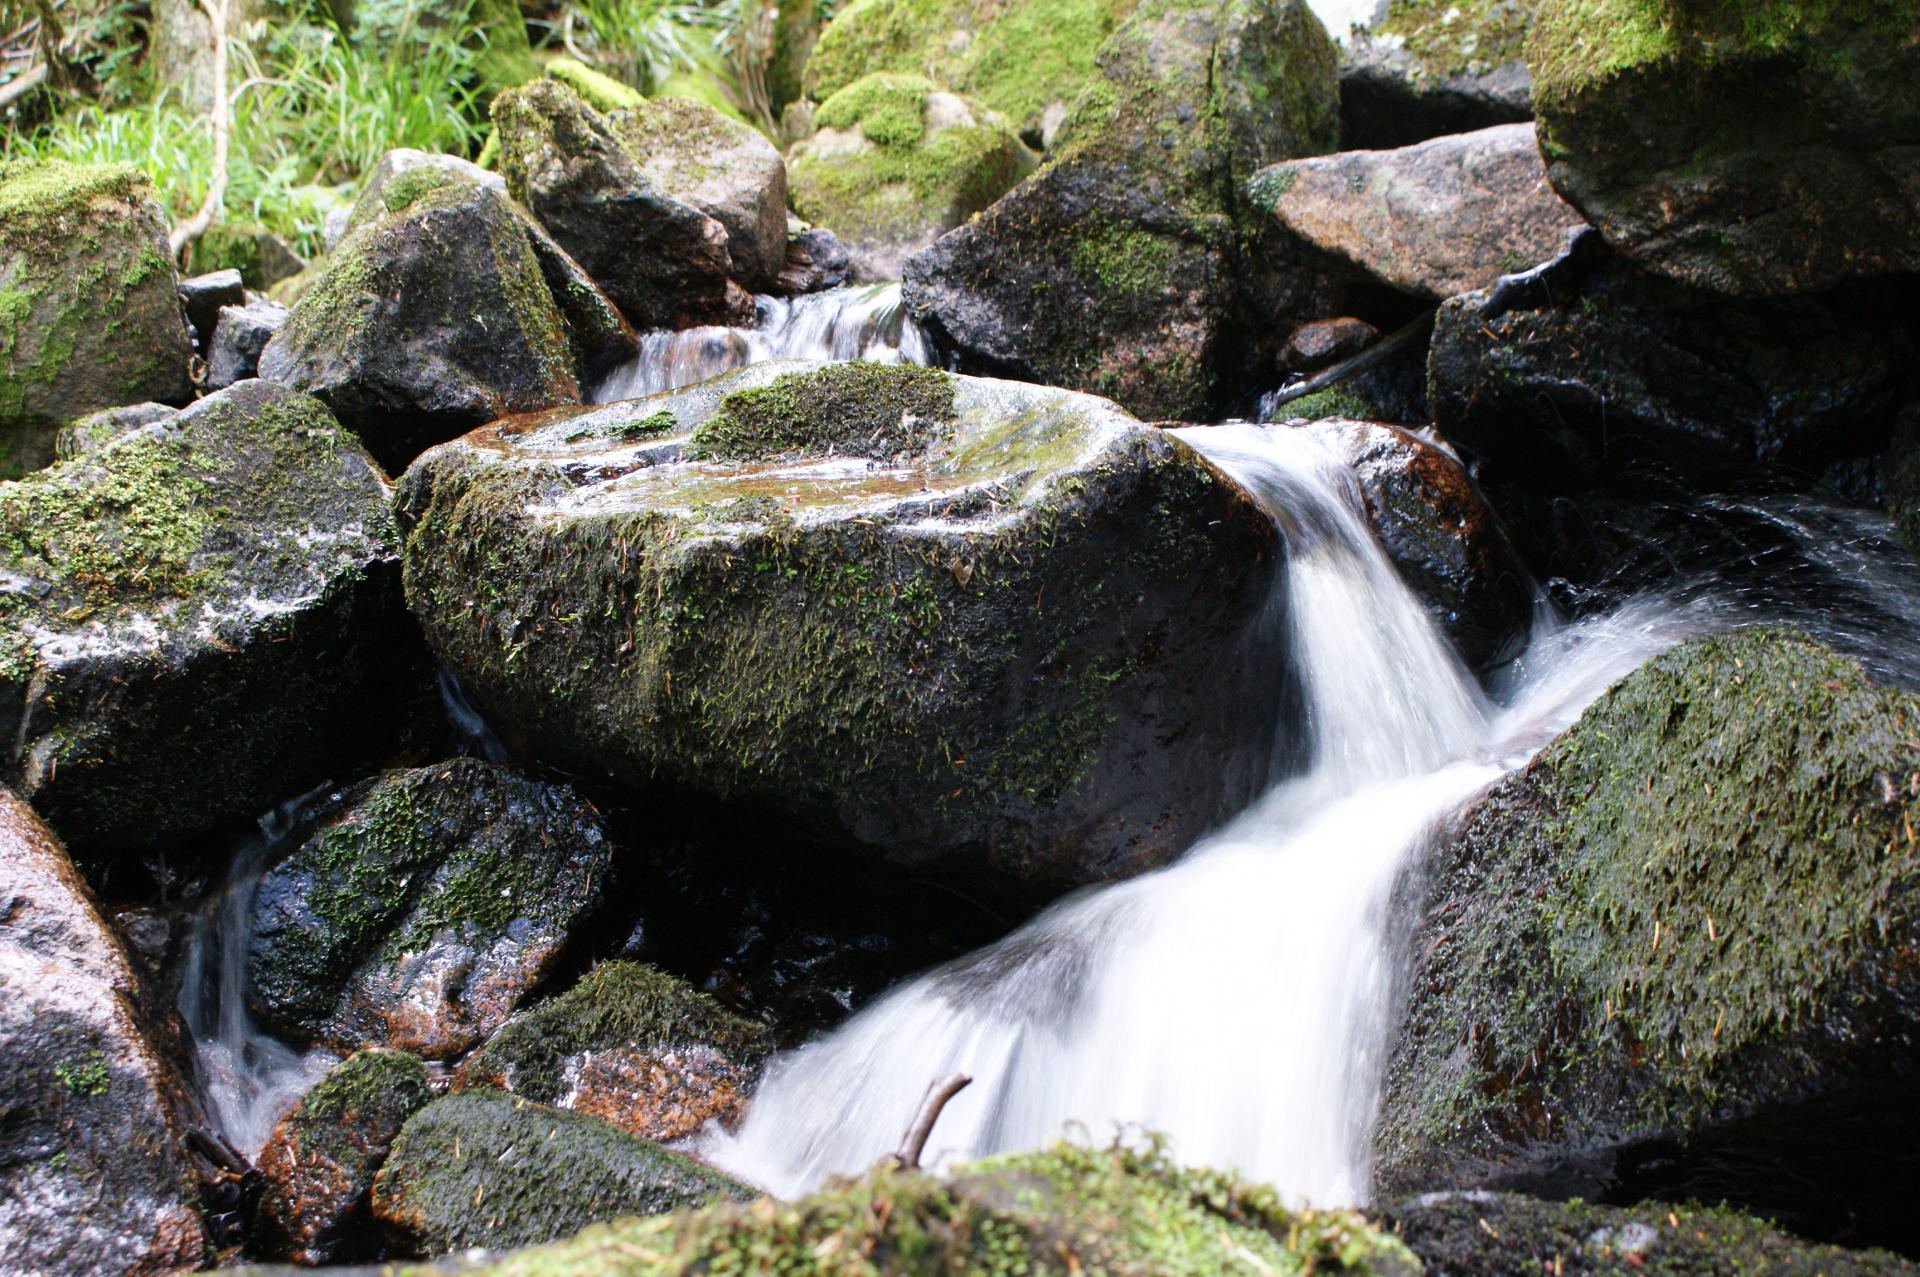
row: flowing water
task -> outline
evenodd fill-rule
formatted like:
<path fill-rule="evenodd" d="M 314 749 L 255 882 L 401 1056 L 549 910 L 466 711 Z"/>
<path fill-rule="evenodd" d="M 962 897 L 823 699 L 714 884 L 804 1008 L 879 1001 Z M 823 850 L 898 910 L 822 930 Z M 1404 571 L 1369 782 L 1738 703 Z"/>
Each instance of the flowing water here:
<path fill-rule="evenodd" d="M 781 359 L 930 363 L 932 358 L 924 335 L 906 312 L 898 282 L 836 288 L 791 299 L 756 297 L 757 315 L 754 326 L 740 328 L 711 326 L 644 334 L 636 358 L 613 372 L 598 387 L 592 399 L 599 403 L 625 400 L 692 385 L 752 363 Z"/>
<path fill-rule="evenodd" d="M 294 800 L 260 819 L 258 833 L 237 851 L 225 888 L 207 901 L 193 929 L 185 960 L 179 1006 L 197 1051 L 198 1081 L 227 1141 L 251 1160 L 257 1156 L 278 1120 L 339 1057 L 323 1050 L 300 1051 L 265 1032 L 249 1011 L 246 1000 L 246 958 L 253 898 L 262 876 L 298 835 L 302 815 L 318 796 L 318 792 Z"/>
<path fill-rule="evenodd" d="M 1377 546 L 1348 469 L 1311 431 L 1227 425 L 1180 432 L 1263 501 L 1286 535 L 1292 653 L 1306 696 L 1311 762 L 1167 869 L 1067 900 L 991 948 L 946 966 L 891 994 L 828 1037 L 775 1062 L 738 1134 L 709 1133 L 700 1151 L 722 1165 L 783 1195 L 802 1192 L 830 1173 L 860 1170 L 895 1145 L 930 1081 L 960 1071 L 976 1080 L 945 1109 L 928 1150 L 930 1164 L 1047 1144 L 1075 1125 L 1096 1139 L 1133 1126 L 1162 1132 L 1183 1161 L 1236 1168 L 1301 1202 L 1355 1203 L 1367 1194 L 1369 1134 L 1395 1002 L 1394 889 L 1435 826 L 1547 741 L 1607 685 L 1706 620 L 1704 608 L 1642 602 L 1602 619 L 1560 629 L 1546 616 L 1499 703 L 1482 694 Z"/>

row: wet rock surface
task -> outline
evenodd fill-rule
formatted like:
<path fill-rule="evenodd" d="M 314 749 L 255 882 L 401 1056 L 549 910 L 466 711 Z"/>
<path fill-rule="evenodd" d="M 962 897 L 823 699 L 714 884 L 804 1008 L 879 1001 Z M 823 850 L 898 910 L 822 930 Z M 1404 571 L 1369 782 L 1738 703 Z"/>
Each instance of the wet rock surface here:
<path fill-rule="evenodd" d="M 676 197 L 650 178 L 623 140 L 616 119 L 596 109 L 570 87 L 546 78 L 501 96 L 493 108 L 502 143 L 501 167 L 509 188 L 637 328 L 648 329 L 735 321 L 750 313 L 750 300 L 730 279 L 733 268 L 726 226 Z"/>
<path fill-rule="evenodd" d="M 765 1027 L 725 1010 L 713 998 L 654 968 L 620 960 L 600 966 L 562 994 L 520 1013 L 461 1064 L 455 1085 L 495 1087 L 535 1101 L 598 1117 L 636 1136 L 666 1142 L 689 1136 L 711 1119 L 732 1125 L 745 1113 L 748 1094 L 769 1048 Z"/>
<path fill-rule="evenodd" d="M 1272 525 L 1249 498 L 1183 444 L 1087 397 L 912 368 L 851 364 L 794 373 L 792 365 L 762 365 L 675 395 L 506 423 L 425 457 L 405 485 L 409 596 L 431 642 L 481 707 L 555 759 L 643 784 L 667 784 L 784 813 L 796 833 L 963 875 L 974 889 L 1045 897 L 1064 885 L 1120 877 L 1166 860 L 1265 777 L 1277 708 L 1211 677 L 1220 660 L 1276 671 L 1282 656 L 1260 627 L 1279 553 Z M 601 620 L 609 597 L 652 601 Z"/>
<path fill-rule="evenodd" d="M 1534 600 L 1529 574 L 1497 518 L 1476 489 L 1464 466 L 1437 444 L 1397 427 L 1376 423 L 1331 420 L 1309 427 L 1327 438 L 1352 467 L 1371 520 L 1396 568 L 1470 667 L 1482 671 L 1520 654 L 1530 632 Z"/>
<path fill-rule="evenodd" d="M 1913 908 L 1920 853 L 1909 836 L 1920 779 L 1914 697 L 1870 683 L 1858 665 L 1798 636 L 1752 631 L 1685 643 L 1623 680 L 1536 760 L 1470 809 L 1428 862 L 1406 1018 L 1389 1058 L 1377 1143 L 1377 1182 L 1387 1195 L 1437 1185 L 1481 1184 L 1613 1200 L 1680 1195 L 1727 1201 L 1774 1216 L 1806 1235 L 1912 1247 L 1916 1235 L 1898 1189 L 1916 1170 L 1909 1094 L 1914 1080 Z"/>
<path fill-rule="evenodd" d="M 594 811 L 568 787 L 531 781 L 499 766 L 463 759 L 377 778 L 341 796 L 339 812 L 261 880 L 247 956 L 251 1004 L 263 1020 L 291 1038 L 350 1050 L 364 1045 L 391 1046 L 434 1059 L 454 1058 L 501 1025 L 552 968 L 576 923 L 597 905 L 611 850 Z"/>
<path fill-rule="evenodd" d="M 793 206 L 802 217 L 833 228 L 849 251 L 854 279 L 885 280 L 899 278 L 905 259 L 998 200 L 1038 163 L 1000 116 L 978 103 L 941 90 L 923 76 L 877 72 L 857 80 L 823 102 L 815 114 L 816 132 L 793 150 Z"/>
<path fill-rule="evenodd" d="M 1191 7 L 1158 1 L 1141 6 L 1100 50 L 1100 77 L 1064 124 L 1046 165 L 992 208 L 906 263 L 903 286 L 909 309 L 962 368 L 1104 394 L 1144 417 L 1208 420 L 1239 368 L 1272 358 L 1248 359 L 1247 340 L 1277 342 L 1292 322 L 1341 313 L 1322 281 L 1289 258 L 1283 245 L 1246 251 L 1240 235 L 1254 233 L 1257 214 L 1244 206 L 1240 187 L 1257 169 L 1287 158 L 1332 150 L 1338 126 L 1334 46 L 1310 8 L 1293 0 L 1231 0 Z"/>
<path fill-rule="evenodd" d="M 242 305 L 222 305 L 208 344 L 206 373 L 202 389 L 212 392 L 257 375 L 260 357 L 267 344 L 285 323 L 289 312 L 280 304 L 264 299 L 258 299 Z"/>
<path fill-rule="evenodd" d="M 355 1053 L 328 1072 L 278 1125 L 256 1163 L 265 1183 L 258 1207 L 262 1252 L 308 1266 L 367 1256 L 376 1250 L 367 1203 L 373 1179 L 405 1121 L 433 1099 L 427 1069 L 417 1057 L 397 1051 L 368 1050 Z"/>
<path fill-rule="evenodd" d="M 1586 224 L 1550 187 L 1531 124 L 1509 124 L 1468 134 L 1444 137 L 1392 151 L 1357 151 L 1293 161 L 1263 169 L 1249 181 L 1248 198 L 1271 214 L 1281 231 L 1394 289 L 1434 300 L 1493 285 L 1500 276 L 1527 270 L 1558 253 L 1568 231 Z"/>
<path fill-rule="evenodd" d="M 1702 5 L 1678 0 L 1550 0 L 1539 5 L 1529 46 L 1542 139 L 1554 185 L 1624 254 L 1647 268 L 1696 287 L 1742 296 L 1811 292 L 1859 277 L 1920 269 L 1920 96 L 1914 92 L 1914 64 L 1920 56 L 1920 9 L 1909 0 L 1818 10 L 1783 4 Z"/>
<path fill-rule="evenodd" d="M 821 228 L 809 228 L 789 237 L 786 252 L 786 262 L 776 282 L 778 292 L 793 295 L 815 292 L 839 287 L 846 283 L 851 272 L 851 260 L 846 248 L 831 231 Z"/>
<path fill-rule="evenodd" d="M 580 370 L 562 302 L 550 285 L 538 243 L 496 185 L 456 162 L 395 166 L 356 207 L 349 230 L 260 358 L 260 375 L 316 396 L 360 436 L 377 459 L 396 474 L 423 448 L 501 415 L 580 401 Z"/>
<path fill-rule="evenodd" d="M 150 400 L 180 403 L 190 398 L 191 339 L 176 291 L 177 274 L 168 250 L 165 218 L 146 179 L 132 168 L 46 161 L 0 163 L 0 366 L 0 478 L 12 478 L 52 462 L 55 434 L 72 420 L 102 409 Z"/>
<path fill-rule="evenodd" d="M 628 1216 L 655 1215 L 724 1198 L 748 1199 L 754 1190 L 696 1160 L 627 1134 L 597 1119 L 535 1104 L 497 1092 L 477 1090 L 436 1100 L 408 1120 L 375 1181 L 373 1211 L 400 1253 L 426 1257 L 475 1246 L 498 1248 L 542 1243 L 566 1237 L 592 1223 Z"/>
<path fill-rule="evenodd" d="M 15 483 L 0 484 L 0 525 L 6 537 L 4 612 L 0 614 L 0 717 L 7 729 L 6 769 L 17 789 L 88 856 L 191 839 L 231 820 L 250 818 L 323 770 L 357 758 L 383 723 L 381 709 L 394 686 L 417 669 L 417 640 L 399 602 L 395 530 L 383 481 L 368 458 L 318 401 L 266 383 L 250 380 Z"/>
<path fill-rule="evenodd" d="M 197 1266 L 205 1249 L 193 1166 L 184 1150 L 183 1082 L 153 1039 L 139 1005 L 138 981 L 120 942 L 102 918 L 60 842 L 19 797 L 0 789 L 0 1048 L 0 1251 L 14 1270 L 105 1277 Z"/>

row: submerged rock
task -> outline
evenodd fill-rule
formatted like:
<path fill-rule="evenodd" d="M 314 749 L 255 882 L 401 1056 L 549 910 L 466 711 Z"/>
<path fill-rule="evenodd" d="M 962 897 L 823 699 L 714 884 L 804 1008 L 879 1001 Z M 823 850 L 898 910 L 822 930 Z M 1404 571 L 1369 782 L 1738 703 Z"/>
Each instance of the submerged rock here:
<path fill-rule="evenodd" d="M 751 313 L 750 298 L 729 280 L 733 269 L 727 226 L 665 189 L 643 169 L 644 160 L 629 149 L 619 122 L 621 114 L 605 115 L 564 83 L 544 78 L 501 96 L 492 109 L 502 145 L 501 166 L 509 188 L 636 327 L 647 329 L 730 322 Z"/>
<path fill-rule="evenodd" d="M 1346 1211 L 1288 1211 L 1271 1188 L 1249 1185 L 1219 1172 L 1178 1169 L 1159 1151 L 1093 1150 L 1063 1145 L 1048 1151 L 986 1158 L 945 1177 L 879 1169 L 790 1203 L 768 1198 L 595 1228 L 564 1244 L 496 1261 L 478 1270 L 489 1277 L 548 1270 L 599 1277 L 714 1271 L 747 1255 L 763 1271 L 843 1270 L 883 1274 L 1103 1273 L 1118 1277 L 1150 1277 L 1170 1273 L 1340 1273 L 1355 1277 L 1415 1277 L 1420 1264 L 1397 1239 Z"/>
<path fill-rule="evenodd" d="M 168 250 L 166 220 L 145 177 L 130 167 L 81 165 L 49 160 L 0 164 L 0 479 L 15 477 L 51 463 L 57 431 L 74 419 L 110 407 L 150 400 L 184 402 L 191 398 L 191 340 L 176 290 L 177 273 Z"/>
<path fill-rule="evenodd" d="M 1468 666 L 1482 671 L 1518 655 L 1530 633 L 1534 597 L 1527 569 L 1462 464 L 1438 445 L 1395 426 L 1369 422 L 1329 420 L 1310 427 L 1327 437 L 1352 467 L 1371 520 L 1393 564 Z"/>
<path fill-rule="evenodd" d="M 1585 225 L 1582 217 L 1551 190 L 1531 125 L 1511 124 L 1389 151 L 1358 151 L 1288 162 L 1259 171 L 1249 182 L 1249 199 L 1272 216 L 1282 232 L 1397 290 L 1436 301 L 1494 284 L 1500 276 L 1526 270 L 1556 256 L 1570 231 Z"/>
<path fill-rule="evenodd" d="M 1100 48 L 1100 73 L 1060 132 L 1048 164 L 982 214 L 906 262 L 904 296 L 914 315 L 963 368 L 1106 394 L 1144 417 L 1208 420 L 1229 382 L 1246 366 L 1270 366 L 1271 348 L 1250 357 L 1248 345 L 1277 344 L 1290 322 L 1340 312 L 1313 274 L 1292 269 L 1279 252 L 1250 261 L 1241 239 L 1258 231 L 1256 215 L 1242 207 L 1241 186 L 1257 169 L 1287 158 L 1331 150 L 1337 130 L 1334 45 L 1302 0 L 1149 0 Z"/>
<path fill-rule="evenodd" d="M 793 151 L 793 204 L 800 216 L 831 227 L 850 250 L 854 277 L 868 281 L 899 278 L 905 258 L 992 204 L 1029 172 L 1037 161 L 999 117 L 976 102 L 937 89 L 925 77 L 884 72 L 865 76 L 826 100 L 815 115 L 817 131 Z"/>
<path fill-rule="evenodd" d="M 1542 141 L 1554 185 L 1624 254 L 1648 268 L 1694 286 L 1744 296 L 1814 291 L 1863 276 L 1920 270 L 1920 5 L 1911 0 L 1814 6 L 1769 0 L 1717 5 L 1685 0 L 1541 0 L 1528 46 Z"/>
<path fill-rule="evenodd" d="M 360 1050 L 330 1070 L 279 1123 L 256 1162 L 265 1183 L 258 1205 L 262 1251 L 268 1255 L 309 1266 L 375 1253 L 367 1202 L 374 1178 L 403 1124 L 433 1099 L 427 1069 L 417 1057 L 396 1050 Z"/>
<path fill-rule="evenodd" d="M 1377 1135 L 1377 1192 L 1482 1184 L 1615 1198 L 1674 1195 L 1726 1201 L 1787 1220 L 1800 1232 L 1911 1246 L 1916 1239 L 1905 1193 L 1920 1127 L 1907 1101 L 1920 1074 L 1911 1045 L 1920 1017 L 1920 985 L 1914 970 L 1920 850 L 1911 833 L 1920 805 L 1920 700 L 1871 683 L 1855 663 L 1791 634 L 1756 631 L 1686 642 L 1619 683 L 1542 755 L 1472 808 L 1429 862 L 1404 1023 L 1391 1050 Z"/>
<path fill-rule="evenodd" d="M 318 401 L 266 383 L 249 380 L 0 489 L 0 714 L 8 779 L 68 838 L 88 852 L 176 845 L 235 819 L 248 819 L 358 755 L 381 724 L 381 706 L 418 669 L 417 644 L 398 597 L 396 541 L 386 486 L 370 460 Z"/>
<path fill-rule="evenodd" d="M 347 1050 L 366 1045 L 392 1046 L 433 1059 L 455 1058 L 501 1025 L 551 968 L 575 924 L 597 905 L 612 852 L 595 812 L 568 787 L 531 781 L 491 764 L 461 759 L 367 781 L 342 798 L 342 811 L 263 877 L 257 893 L 247 957 L 250 998 L 256 1013 L 285 1036 Z"/>
<path fill-rule="evenodd" d="M 1383 20 L 1352 33 L 1344 48 L 1340 78 L 1342 143 L 1350 149 L 1376 149 L 1406 146 L 1432 138 L 1531 120 L 1531 78 L 1524 59 L 1524 45 L 1533 7 L 1532 0 L 1389 0 Z"/>
<path fill-rule="evenodd" d="M 764 1026 L 728 1012 L 709 996 L 654 968 L 620 960 L 599 966 L 567 992 L 520 1013 L 460 1065 L 457 1086 L 489 1085 L 543 1103 L 599 1117 L 634 1135 L 660 1141 L 680 1140 L 714 1118 L 731 1125 L 745 1114 L 747 1093 L 769 1048 Z"/>
<path fill-rule="evenodd" d="M 1625 1277 L 1740 1277 L 1757 1272 L 1787 1277 L 1911 1277 L 1920 1267 L 1884 1251 L 1846 1250 L 1793 1237 L 1760 1220 L 1724 1209 L 1651 1202 L 1626 1207 L 1542 1201 L 1508 1193 L 1469 1192 L 1436 1194 L 1380 1207 L 1376 1216 L 1425 1264 L 1427 1273 L 1501 1277 L 1534 1277 L 1556 1271 Z"/>
<path fill-rule="evenodd" d="M 409 599 L 431 642 L 491 719 L 523 732 L 545 757 L 642 783 L 678 786 L 784 813 L 794 833 L 857 845 L 901 863 L 939 866 L 1029 898 L 1159 865 L 1254 793 L 1267 777 L 1284 655 L 1264 626 L 1282 551 L 1272 523 L 1240 489 L 1179 441 L 1087 396 L 910 367 L 851 363 L 795 373 L 795 365 L 760 365 L 670 396 L 502 423 L 422 458 L 404 485 Z"/>
<path fill-rule="evenodd" d="M 356 206 L 350 228 L 260 358 L 260 375 L 320 397 L 395 472 L 422 449 L 500 415 L 580 401 L 580 370 L 563 307 L 568 289 L 557 296 L 524 219 L 494 185 L 448 164 L 423 164 L 395 171 Z"/>
<path fill-rule="evenodd" d="M 0 1198 L 0 1251 L 11 1271 L 98 1277 L 167 1272 L 199 1266 L 204 1249 L 193 1167 L 183 1147 L 182 1081 L 153 1040 L 138 1008 L 137 980 L 123 947 L 100 915 L 62 846 L 24 802 L 0 789 L 0 897 L 5 911 L 0 933 Z"/>
<path fill-rule="evenodd" d="M 493 1092 L 473 1091 L 436 1100 L 407 1121 L 376 1179 L 372 1197 L 374 1213 L 401 1253 L 427 1257 L 473 1247 L 503 1248 L 547 1242 L 566 1237 L 589 1224 L 627 1216 L 655 1215 L 728 1197 L 745 1200 L 755 1193 L 747 1186 L 691 1158 L 627 1134 L 602 1121 Z"/>
<path fill-rule="evenodd" d="M 927 76 L 942 86 L 972 98 L 1006 118 L 1031 144 L 1052 146 L 1053 135 L 1079 95 L 1099 79 L 1095 52 L 1135 8 L 1135 0 L 966 0 L 962 3 L 927 4 L 922 0 L 855 0 L 839 9 L 819 37 L 805 71 L 807 95 L 821 103 L 873 71 Z"/>

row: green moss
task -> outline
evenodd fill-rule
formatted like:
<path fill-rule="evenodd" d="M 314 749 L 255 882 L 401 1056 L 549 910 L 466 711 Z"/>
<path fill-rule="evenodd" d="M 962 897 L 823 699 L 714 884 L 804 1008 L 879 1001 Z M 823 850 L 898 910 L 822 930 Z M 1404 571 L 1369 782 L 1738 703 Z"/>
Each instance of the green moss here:
<path fill-rule="evenodd" d="M 820 127 L 844 130 L 857 127 L 868 140 L 880 146 L 913 146 L 921 141 L 925 133 L 925 101 L 934 91 L 933 83 L 920 75 L 877 73 L 862 78 L 824 101 L 814 119 Z"/>
<path fill-rule="evenodd" d="M 1268 419 L 1272 421 L 1342 419 L 1367 421 L 1376 419 L 1374 408 L 1366 399 L 1349 388 L 1336 385 L 1301 397 L 1276 407 Z"/>
<path fill-rule="evenodd" d="M 98 1051 L 79 1061 L 64 1061 L 54 1064 L 55 1079 L 68 1094 L 79 1097 L 96 1097 L 106 1095 L 111 1087 L 111 1075 L 104 1055 Z"/>
<path fill-rule="evenodd" d="M 1169 286 L 1178 248 L 1172 242 L 1148 230 L 1107 224 L 1092 228 L 1073 244 L 1074 265 L 1106 288 L 1124 294 L 1151 296 L 1163 293 Z"/>
<path fill-rule="evenodd" d="M 1250 203 L 1261 212 L 1271 214 L 1276 210 L 1279 202 L 1293 187 L 1298 179 L 1298 170 L 1289 166 L 1275 166 L 1261 170 L 1250 179 L 1247 185 L 1247 195 Z"/>
<path fill-rule="evenodd" d="M 757 460 L 789 454 L 822 455 L 830 447 L 840 454 L 888 460 L 902 453 L 920 455 L 946 436 L 955 414 L 952 378 L 937 370 L 911 365 L 886 365 L 857 362 L 826 366 L 814 372 L 784 376 L 766 386 L 735 392 L 725 398 L 720 411 L 694 431 L 687 455 L 710 460 Z"/>
<path fill-rule="evenodd" d="M 330 1070 L 306 1093 L 285 1120 L 301 1163 L 319 1157 L 347 1169 L 350 1180 L 372 1172 L 375 1155 L 409 1117 L 432 1100 L 434 1092 L 425 1062 L 408 1052 L 371 1048 L 356 1052 Z"/>
<path fill-rule="evenodd" d="M 620 82 L 569 57 L 551 60 L 545 67 L 546 75 L 571 87 L 595 109 L 604 113 L 637 108 L 644 105 L 646 98 L 637 90 Z"/>
<path fill-rule="evenodd" d="M 600 965 L 565 992 L 515 1017 L 463 1064 L 463 1074 L 498 1080 L 515 1093 L 546 1104 L 563 1099 L 566 1060 L 581 1053 L 630 1046 L 649 1050 L 707 1046 L 722 1052 L 743 1066 L 756 1067 L 769 1050 L 766 1031 L 760 1025 L 729 1012 L 714 999 L 657 968 L 617 960 Z"/>
<path fill-rule="evenodd" d="M 19 248 L 51 221 L 83 211 L 96 199 L 129 204 L 153 197 L 145 175 L 131 166 L 77 164 L 58 159 L 0 163 L 0 252 Z"/>
<path fill-rule="evenodd" d="M 1399 1242 L 1348 1212 L 1288 1212 L 1273 1192 L 1218 1173 L 1177 1169 L 1157 1148 L 1092 1150 L 1064 1145 L 1044 1152 L 986 1159 L 961 1169 L 950 1181 L 923 1174 L 875 1171 L 858 1180 L 839 1182 L 794 1203 L 727 1204 L 667 1217 L 594 1229 L 563 1245 L 506 1258 L 483 1270 L 486 1277 L 553 1277 L 557 1274 L 789 1273 L 873 1277 L 883 1273 L 965 1274 L 992 1277 L 1084 1272 L 1134 1277 L 1152 1274 L 1248 1272 L 1303 1277 L 1315 1272 L 1412 1277 L 1419 1265 Z"/>
<path fill-rule="evenodd" d="M 388 214 L 404 214 L 430 194 L 458 181 L 454 175 L 434 165 L 424 165 L 402 172 L 380 190 L 381 205 Z"/>
<path fill-rule="evenodd" d="M 1533 5 L 1531 0 L 1392 0 L 1385 19 L 1372 29 L 1375 35 L 1398 38 L 1412 58 L 1416 73 L 1435 80 L 1465 75 L 1484 75 L 1508 63 L 1523 59 Z"/>

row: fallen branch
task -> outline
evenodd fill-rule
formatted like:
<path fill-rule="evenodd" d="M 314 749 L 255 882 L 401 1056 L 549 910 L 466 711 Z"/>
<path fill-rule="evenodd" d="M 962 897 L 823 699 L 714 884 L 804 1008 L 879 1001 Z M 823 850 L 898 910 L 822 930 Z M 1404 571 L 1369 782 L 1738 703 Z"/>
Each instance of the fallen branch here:
<path fill-rule="evenodd" d="M 213 50 L 210 121 L 214 142 L 214 154 L 209 188 L 199 209 L 173 231 L 169 238 L 170 251 L 176 259 L 217 220 L 222 210 L 228 181 L 231 125 L 231 105 L 228 95 L 228 40 L 226 28 L 227 0 L 199 0 L 210 21 Z"/>
<path fill-rule="evenodd" d="M 1268 402 L 1267 415 L 1283 405 L 1328 388 L 1352 376 L 1384 364 L 1409 346 L 1424 338 L 1434 321 L 1435 311 L 1430 310 L 1359 353 L 1328 368 L 1306 380 L 1276 392 Z"/>
<path fill-rule="evenodd" d="M 24 72 L 0 86 L 0 110 L 4 110 L 16 101 L 30 93 L 48 78 L 49 71 L 48 64 L 44 61 L 33 64 Z"/>
<path fill-rule="evenodd" d="M 966 1074 L 955 1074 L 930 1086 L 917 1116 L 905 1133 L 900 1148 L 895 1152 L 880 1159 L 880 1164 L 903 1170 L 919 1169 L 921 1156 L 939 1116 L 948 1102 L 972 1081 Z"/>

